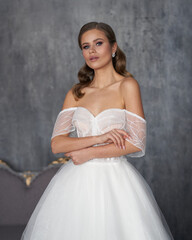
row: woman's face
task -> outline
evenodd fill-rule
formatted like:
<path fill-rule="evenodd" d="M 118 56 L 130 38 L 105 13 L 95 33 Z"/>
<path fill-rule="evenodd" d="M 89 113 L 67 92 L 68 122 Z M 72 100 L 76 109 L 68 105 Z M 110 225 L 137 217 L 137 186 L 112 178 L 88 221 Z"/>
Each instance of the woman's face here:
<path fill-rule="evenodd" d="M 94 30 L 89 30 L 82 35 L 81 40 L 82 53 L 86 62 L 89 67 L 95 70 L 102 68 L 109 64 L 112 64 L 112 53 L 116 51 L 116 43 L 112 48 L 104 32 L 101 31 L 96 29 L 92 29 Z"/>

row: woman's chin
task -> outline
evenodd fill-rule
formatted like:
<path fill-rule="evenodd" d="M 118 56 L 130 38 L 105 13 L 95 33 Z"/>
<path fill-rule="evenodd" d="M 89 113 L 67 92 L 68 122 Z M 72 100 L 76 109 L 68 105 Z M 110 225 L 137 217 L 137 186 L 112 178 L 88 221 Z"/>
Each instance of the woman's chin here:
<path fill-rule="evenodd" d="M 102 65 L 97 62 L 86 62 L 89 67 L 93 69 L 97 68 L 99 66 L 100 67 Z"/>
<path fill-rule="evenodd" d="M 107 62 L 109 63 L 104 63 L 104 64 L 93 62 L 95 63 L 87 63 L 88 66 L 95 71 L 98 70 L 99 70 L 106 67 L 106 66 L 111 63 Z"/>

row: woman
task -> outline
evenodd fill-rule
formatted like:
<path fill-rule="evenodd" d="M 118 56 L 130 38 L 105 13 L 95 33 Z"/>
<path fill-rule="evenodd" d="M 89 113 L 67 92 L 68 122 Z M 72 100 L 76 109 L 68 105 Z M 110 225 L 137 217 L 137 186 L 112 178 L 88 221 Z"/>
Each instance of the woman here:
<path fill-rule="evenodd" d="M 41 198 L 34 211 L 23 234 L 21 239 L 32 240 L 113 240 L 164 240 L 173 239 L 165 220 L 157 204 L 149 187 L 143 178 L 127 160 L 124 155 L 135 157 L 140 157 L 145 154 L 146 124 L 142 104 L 139 85 L 132 75 L 125 70 L 126 62 L 124 53 L 118 47 L 114 33 L 110 26 L 103 23 L 92 22 L 84 25 L 80 31 L 78 41 L 86 64 L 80 70 L 78 76 L 80 82 L 72 87 L 67 94 L 61 111 L 58 115 L 53 131 L 51 145 L 53 153 L 63 153 L 70 158 L 67 164 L 63 165 L 52 179 Z"/>

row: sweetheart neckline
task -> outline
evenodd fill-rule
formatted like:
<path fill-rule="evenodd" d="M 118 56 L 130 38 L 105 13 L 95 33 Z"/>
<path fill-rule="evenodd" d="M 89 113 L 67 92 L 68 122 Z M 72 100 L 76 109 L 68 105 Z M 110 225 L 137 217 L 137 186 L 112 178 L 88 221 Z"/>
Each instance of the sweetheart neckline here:
<path fill-rule="evenodd" d="M 101 114 L 109 110 L 118 110 L 116 111 L 120 110 L 124 110 L 126 109 L 115 108 L 111 108 L 105 109 L 97 114 L 98 115 L 94 115 L 91 111 L 84 107 L 78 106 L 80 107 L 76 107 L 76 108 L 80 108 L 84 109 L 90 113 L 93 117 L 94 118 L 96 118 Z"/>
<path fill-rule="evenodd" d="M 145 122 L 146 122 L 146 120 L 140 116 L 125 109 L 117 108 L 111 108 L 105 109 L 96 115 L 96 116 L 90 111 L 86 108 L 81 106 L 77 106 L 79 107 L 71 107 L 61 110 L 60 113 L 64 112 L 62 111 L 74 110 L 80 108 L 84 109 L 95 119 L 103 113 L 110 110 L 123 111 L 124 111 L 139 118 Z"/>

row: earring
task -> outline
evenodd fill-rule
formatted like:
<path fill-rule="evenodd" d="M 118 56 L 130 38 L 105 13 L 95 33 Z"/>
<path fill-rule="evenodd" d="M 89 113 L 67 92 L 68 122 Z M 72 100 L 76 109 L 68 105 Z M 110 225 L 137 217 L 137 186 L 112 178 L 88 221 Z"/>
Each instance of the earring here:
<path fill-rule="evenodd" d="M 114 58 L 115 57 L 115 53 L 116 52 L 112 53 L 112 57 Z"/>

